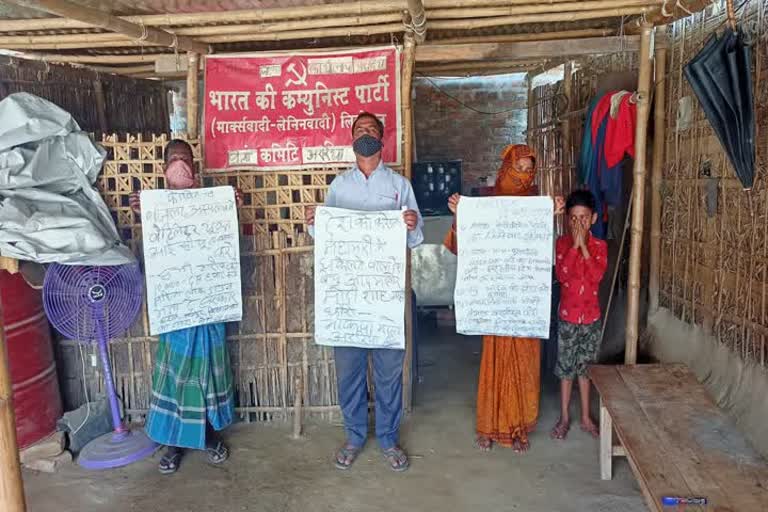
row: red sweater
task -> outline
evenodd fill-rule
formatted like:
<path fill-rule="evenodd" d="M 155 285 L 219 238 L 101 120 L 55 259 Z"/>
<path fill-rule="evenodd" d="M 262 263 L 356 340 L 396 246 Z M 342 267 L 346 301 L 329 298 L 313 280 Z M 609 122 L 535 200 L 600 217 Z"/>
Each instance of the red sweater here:
<path fill-rule="evenodd" d="M 573 239 L 569 234 L 559 238 L 556 243 L 556 261 L 555 268 L 556 276 L 561 285 L 561 293 L 559 311 L 560 319 L 570 323 L 579 324 L 590 324 L 600 319 L 601 315 L 598 293 L 599 285 L 607 268 L 607 246 L 606 242 L 590 235 L 586 245 L 591 258 L 585 259 L 581 250 L 573 248 Z"/>

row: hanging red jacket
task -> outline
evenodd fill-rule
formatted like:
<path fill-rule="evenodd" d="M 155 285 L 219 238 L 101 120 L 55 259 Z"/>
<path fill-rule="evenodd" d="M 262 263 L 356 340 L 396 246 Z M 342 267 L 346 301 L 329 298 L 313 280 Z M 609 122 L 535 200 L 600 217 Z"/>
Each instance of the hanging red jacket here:
<path fill-rule="evenodd" d="M 606 129 L 604 155 L 608 169 L 618 165 L 624 157 L 625 153 L 634 158 L 635 125 L 636 123 L 637 109 L 635 104 L 630 101 L 632 97 L 631 95 L 625 95 L 621 100 L 616 118 L 609 119 Z"/>
<path fill-rule="evenodd" d="M 604 120 L 605 116 L 609 114 L 611 105 L 611 99 L 617 91 L 610 91 L 603 96 L 598 102 L 593 110 L 591 127 L 592 133 L 592 141 L 595 145 L 600 126 Z"/>

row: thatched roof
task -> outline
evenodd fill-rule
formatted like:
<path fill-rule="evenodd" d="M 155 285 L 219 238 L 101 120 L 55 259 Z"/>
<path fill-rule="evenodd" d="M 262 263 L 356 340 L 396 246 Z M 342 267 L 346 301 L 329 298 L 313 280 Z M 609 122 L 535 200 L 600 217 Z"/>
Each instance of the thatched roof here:
<path fill-rule="evenodd" d="M 708 6 L 712 0 L 422 0 L 197 0 L 193 2 L 182 0 L 70 0 L 65 2 L 21 0 L 17 2 L 0 1 L 0 49 L 22 52 L 28 56 L 53 62 L 74 62 L 110 67 L 120 72 L 137 76 L 156 75 L 155 64 L 161 54 L 173 55 L 188 50 L 212 53 L 374 45 L 403 40 L 406 32 L 426 33 L 426 45 L 564 40 L 625 36 L 635 30 L 640 19 L 664 23 Z M 571 45 L 561 45 L 562 55 L 521 56 L 520 70 L 556 57 L 566 57 Z M 436 62 L 431 58 L 426 66 L 447 65 L 452 61 L 471 60 L 457 57 Z M 514 62 L 514 58 L 484 55 L 480 58 Z M 425 11 L 426 25 L 418 22 Z"/>

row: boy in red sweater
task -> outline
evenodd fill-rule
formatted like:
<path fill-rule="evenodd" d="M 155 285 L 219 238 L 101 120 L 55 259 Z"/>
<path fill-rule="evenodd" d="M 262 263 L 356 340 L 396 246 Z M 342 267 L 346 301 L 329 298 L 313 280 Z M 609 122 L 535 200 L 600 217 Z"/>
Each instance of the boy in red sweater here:
<path fill-rule="evenodd" d="M 561 416 L 550 435 L 556 439 L 565 439 L 570 428 L 569 407 L 574 378 L 578 379 L 581 407 L 581 429 L 597 438 L 599 430 L 589 413 L 590 382 L 587 376 L 587 366 L 597 361 L 601 332 L 601 315 L 598 292 L 599 286 L 607 267 L 607 243 L 591 235 L 590 229 L 597 219 L 594 196 L 587 190 L 579 190 L 572 193 L 566 201 L 566 215 L 570 232 L 556 241 L 556 257 L 555 270 L 557 278 L 561 285 L 561 294 L 559 310 L 558 345 L 558 360 L 554 372 L 561 381 Z"/>

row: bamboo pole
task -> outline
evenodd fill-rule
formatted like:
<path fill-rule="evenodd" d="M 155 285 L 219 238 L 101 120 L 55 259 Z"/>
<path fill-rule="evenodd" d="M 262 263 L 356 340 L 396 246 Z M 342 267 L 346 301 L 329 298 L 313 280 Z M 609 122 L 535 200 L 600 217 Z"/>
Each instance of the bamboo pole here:
<path fill-rule="evenodd" d="M 416 71 L 421 74 L 431 74 L 443 72 L 460 72 L 471 73 L 472 71 L 495 70 L 502 72 L 515 72 L 526 71 L 533 67 L 541 66 L 546 61 L 529 59 L 527 60 L 511 60 L 486 62 L 468 61 L 443 64 L 420 66 L 416 66 Z"/>
<path fill-rule="evenodd" d="M 406 179 L 411 180 L 412 176 L 413 156 L 413 141 L 412 88 L 413 73 L 415 65 L 415 53 L 416 41 L 414 35 L 408 33 L 405 38 L 401 90 L 402 118 L 404 138 L 403 151 L 403 173 Z M 405 316 L 405 328 L 406 348 L 403 371 L 403 410 L 410 413 L 412 406 L 412 394 L 413 382 L 412 367 L 414 347 L 413 304 L 411 291 L 412 287 L 412 276 L 411 253 L 408 249 L 406 263 L 406 280 L 405 295 L 406 299 Z"/>
<path fill-rule="evenodd" d="M 27 0 L 23 2 L 13 1 L 17 3 L 63 17 L 77 20 L 102 29 L 123 34 L 135 40 L 161 46 L 171 47 L 186 51 L 193 51 L 204 54 L 210 50 L 207 46 L 187 37 L 180 37 L 162 30 L 132 23 L 99 11 L 83 7 L 68 0 Z"/>
<path fill-rule="evenodd" d="M 155 71 L 155 67 L 153 64 L 132 66 L 116 67 L 94 66 L 84 66 L 77 64 L 74 65 L 85 69 L 89 69 L 104 74 L 115 74 L 127 76 L 144 73 L 150 73 Z"/>
<path fill-rule="evenodd" d="M 43 40 L 31 39 L 25 36 L 21 39 L 14 39 L 18 36 L 0 37 L 0 46 L 18 51 L 63 50 L 103 48 L 133 46 L 140 46 L 140 44 L 125 38 L 116 39 L 110 34 L 92 34 L 88 36 L 100 36 L 98 40 L 78 35 L 54 36 L 58 39 Z M 608 37 L 614 35 L 615 31 L 606 29 L 581 29 L 538 33 L 489 36 L 476 36 L 441 39 L 425 45 L 436 44 L 500 43 L 509 42 L 560 40 L 562 39 Z M 240 36 L 238 40 L 243 39 L 246 34 L 252 40 L 278 40 L 304 37 L 329 37 L 318 29 L 325 24 L 325 20 L 316 20 L 304 25 L 295 24 L 296 28 L 306 25 L 314 29 L 301 30 L 297 35 L 294 30 L 288 31 L 277 30 L 267 33 L 260 29 L 261 25 L 229 25 L 219 33 L 212 32 L 201 39 L 207 42 L 235 42 L 223 40 L 230 36 Z M 334 27 L 329 36 L 340 36 L 353 35 L 346 28 Z M 390 23 L 384 33 L 402 31 L 405 27 L 398 23 Z M 285 35 L 276 39 L 272 32 L 279 32 Z M 345 24 L 339 23 L 344 26 L 359 26 L 354 23 Z M 389 16 L 370 20 L 389 19 Z M 52 56 L 47 60 L 55 60 L 57 56 Z M 202 27 L 206 29 L 218 27 Z M 249 32 L 249 27 L 255 28 Z M 392 17 L 399 19 L 399 15 Z M 254 34 L 253 38 L 248 34 Z M 256 34 L 261 35 L 257 39 Z"/>
<path fill-rule="evenodd" d="M 154 63 L 159 56 L 164 55 L 172 55 L 167 53 L 157 54 L 114 55 L 66 55 L 35 53 L 19 53 L 18 58 L 55 63 L 70 63 L 84 64 L 88 63 L 99 64 L 130 64 L 143 62 L 148 63 L 152 63 L 154 68 Z"/>
<path fill-rule="evenodd" d="M 247 22 L 261 22 L 299 18 L 315 18 L 332 16 L 357 15 L 393 12 L 401 12 L 405 6 L 402 0 L 369 0 L 364 1 L 293 7 L 284 7 L 264 9 L 252 9 L 191 13 L 160 14 L 133 16 L 123 16 L 118 19 L 134 24 L 142 24 L 146 27 L 163 27 L 181 25 L 196 25 L 216 23 Z M 45 19 L 3 20 L 0 24 L 0 32 L 11 32 L 49 30 L 59 30 L 93 28 L 92 24 L 74 19 L 49 18 Z"/>
<path fill-rule="evenodd" d="M 388 14 L 283 21 L 271 23 L 249 24 L 235 24 L 180 28 L 173 32 L 178 36 L 187 36 L 191 37 L 272 33 L 277 32 L 288 32 L 297 30 L 344 27 L 399 22 L 402 18 L 399 13 L 386 13 Z M 7 48 L 29 45 L 47 46 L 84 43 L 107 43 L 112 44 L 116 47 L 130 43 L 131 39 L 121 34 L 110 33 L 88 33 L 45 35 L 26 35 L 0 36 L 0 45 Z"/>
<path fill-rule="evenodd" d="M 6 347 L 7 345 L 2 318 L 2 306 L 0 302 L 0 469 L 0 503 L 4 512 L 25 512 L 26 508 L 16 435 L 12 385 Z"/>
<path fill-rule="evenodd" d="M 401 12 L 405 6 L 403 0 L 369 0 L 309 6 L 238 10 L 192 13 L 183 13 L 125 16 L 117 18 L 129 23 L 153 27 L 185 26 L 218 23 L 247 22 L 261 22 L 299 18 L 314 18 L 349 15 L 362 15 Z M 17 32 L 32 31 L 86 29 L 93 28 L 92 24 L 77 19 L 57 18 L 45 18 L 41 19 L 0 20 L 0 32 Z M 559 4 L 576 3 L 572 0 L 429 0 L 427 11 L 440 8 L 470 8 L 517 5 L 524 6 L 539 4 L 550 10 L 555 10 Z M 609 0 L 602 0 L 607 7 L 624 4 L 624 2 L 616 2 Z M 649 4 L 661 5 L 663 0 L 649 1 Z"/>
<path fill-rule="evenodd" d="M 650 12 L 654 9 L 646 6 L 617 8 L 568 12 L 562 12 L 507 16 L 500 16 L 488 18 L 457 20 L 446 20 L 430 21 L 430 30 L 467 30 L 503 26 L 509 26 L 536 23 L 569 22 L 596 19 L 628 16 L 645 14 Z"/>
<path fill-rule="evenodd" d="M 569 1 L 554 5 L 548 4 L 508 5 L 496 7 L 487 7 L 428 9 L 427 13 L 431 21 L 439 19 L 467 19 L 491 17 L 514 16 L 534 14 L 562 13 L 575 11 L 617 9 L 635 7 L 653 7 L 663 4 L 657 0 L 625 0 L 617 1 L 595 0 L 584 0 L 582 1 Z"/>
<path fill-rule="evenodd" d="M 561 176 L 566 173 L 570 177 L 573 163 L 571 160 L 571 126 L 570 117 L 567 117 L 562 120 L 561 128 L 562 132 L 562 156 L 561 154 L 562 167 Z M 572 97 L 573 62 L 569 60 L 563 65 L 564 75 L 562 85 L 564 95 L 566 99 L 566 112 L 570 112 L 573 104 Z M 556 194 L 564 195 L 565 191 L 561 188 Z"/>
<path fill-rule="evenodd" d="M 100 48 L 111 48 L 126 49 L 130 48 L 153 49 L 159 48 L 159 46 L 145 41 L 141 42 L 129 39 L 123 39 L 119 40 L 115 40 L 88 42 L 86 41 L 81 42 L 47 43 L 20 43 L 3 45 L 4 48 L 17 51 L 39 51 L 88 50 Z"/>
<path fill-rule="evenodd" d="M 655 52 L 654 134 L 651 185 L 651 227 L 649 285 L 649 314 L 656 312 L 659 307 L 661 243 L 661 223 L 662 203 L 661 190 L 666 141 L 666 48 L 659 48 Z M 663 35 L 666 27 L 659 27 L 656 35 Z"/>
<path fill-rule="evenodd" d="M 478 36 L 456 37 L 440 39 L 431 44 L 463 44 L 486 43 L 499 43 L 529 41 L 541 41 L 578 38 L 606 37 L 615 35 L 616 31 L 612 29 L 579 29 L 577 30 L 554 31 L 550 32 L 516 34 L 489 36 Z M 432 43 L 426 43 L 427 46 Z"/>
<path fill-rule="evenodd" d="M 534 124 L 535 101 L 533 83 L 534 76 L 530 73 L 528 73 L 527 78 L 527 116 L 526 139 L 526 144 L 531 148 L 533 144 Z"/>
<path fill-rule="evenodd" d="M 303 380 L 301 377 L 297 377 L 294 382 L 295 386 L 294 393 L 293 427 L 292 439 L 296 440 L 301 439 L 302 435 L 303 418 L 302 405 L 304 391 Z"/>
<path fill-rule="evenodd" d="M 187 134 L 190 139 L 195 139 L 198 137 L 199 103 L 198 76 L 200 59 L 198 54 L 190 52 L 188 55 L 187 84 L 187 98 L 186 102 L 187 112 Z"/>
<path fill-rule="evenodd" d="M 267 41 L 276 41 L 319 38 L 338 37 L 363 36 L 392 33 L 400 33 L 404 31 L 405 27 L 402 22 L 376 25 L 369 25 L 353 27 L 343 27 L 328 29 L 312 29 L 283 32 L 259 34 L 240 34 L 216 36 L 208 36 L 199 38 L 202 42 L 211 43 L 252 42 Z"/>
<path fill-rule="evenodd" d="M 108 129 L 106 110 L 106 102 L 103 87 L 101 80 L 97 79 L 93 81 L 94 92 L 99 128 L 102 134 L 107 133 Z"/>
<path fill-rule="evenodd" d="M 129 37 L 112 34 L 75 34 L 36 36 L 14 36 L 0 37 L 0 45 L 14 50 L 67 50 L 83 48 L 103 48 L 133 46 L 175 46 L 182 39 L 196 42 L 197 48 L 206 48 L 201 43 L 218 43 L 276 41 L 310 38 L 338 37 L 402 32 L 405 27 L 399 22 L 383 23 L 384 19 L 393 21 L 397 16 L 386 15 L 369 19 L 362 17 L 294 21 L 265 25 L 234 25 L 186 28 L 180 30 L 175 34 L 159 31 L 166 36 L 145 37 L 150 29 L 135 27 L 142 32 L 136 37 L 135 31 L 124 31 Z M 429 26 L 437 30 L 461 30 L 535 23 L 566 22 L 641 14 L 650 12 L 647 0 L 636 0 L 646 3 L 632 6 L 606 9 L 589 10 L 588 5 L 603 5 L 603 1 L 585 2 L 577 8 L 578 1 L 567 5 L 574 11 L 527 13 L 538 8 L 508 8 L 484 11 L 473 14 L 473 10 L 447 9 L 439 11 Z M 511 13 L 504 16 L 478 17 L 483 13 Z M 195 41 L 183 34 L 197 35 Z M 464 17 L 469 19 L 454 19 Z"/>
<path fill-rule="evenodd" d="M 644 24 L 641 33 L 641 42 L 637 96 L 637 118 L 635 134 L 635 150 L 631 234 L 630 249 L 625 348 L 625 364 L 635 364 L 637 359 L 637 348 L 639 328 L 640 281 L 642 250 L 645 193 L 647 129 L 648 123 L 651 74 L 651 60 L 650 49 L 653 36 L 653 27 L 649 24 Z"/>

